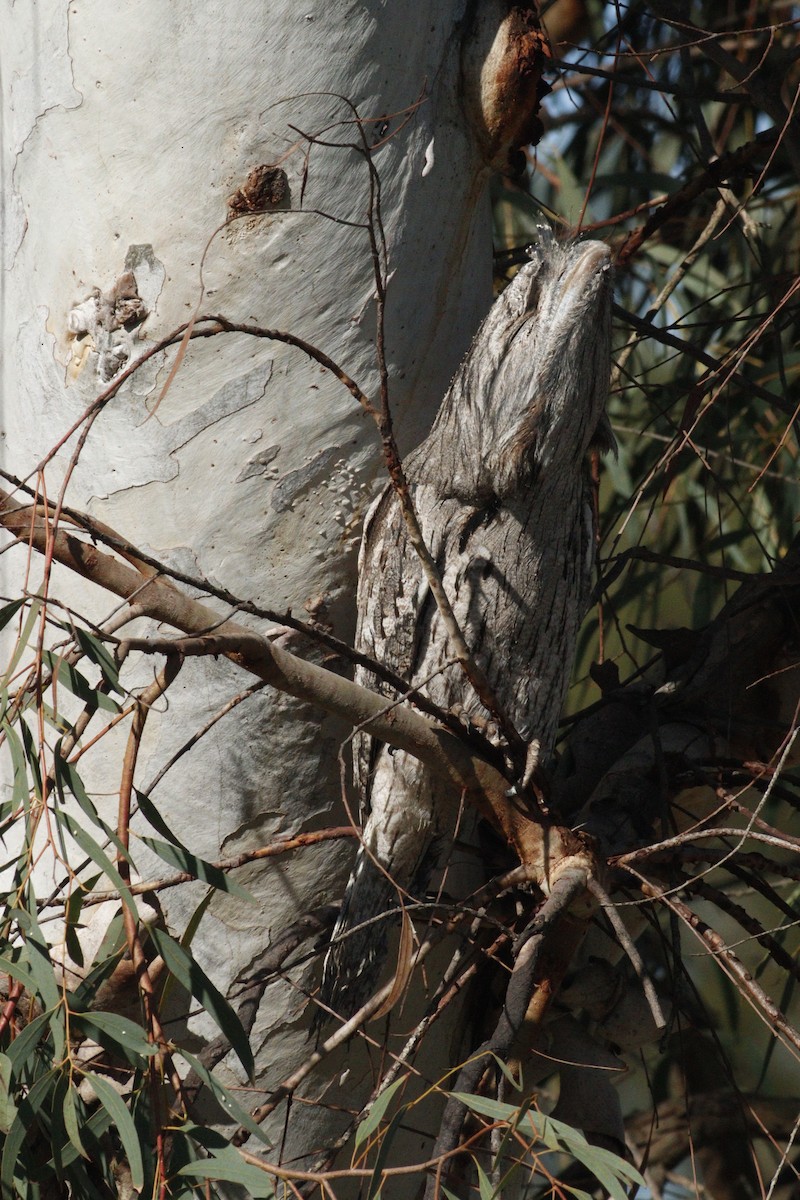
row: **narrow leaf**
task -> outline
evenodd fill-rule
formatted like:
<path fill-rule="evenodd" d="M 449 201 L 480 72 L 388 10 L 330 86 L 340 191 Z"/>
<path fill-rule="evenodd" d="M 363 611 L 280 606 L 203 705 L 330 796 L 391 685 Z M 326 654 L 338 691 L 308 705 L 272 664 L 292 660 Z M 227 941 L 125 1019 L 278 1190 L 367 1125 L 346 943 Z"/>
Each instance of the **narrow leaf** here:
<path fill-rule="evenodd" d="M 26 601 L 23 599 L 18 599 L 7 604 L 0 608 L 0 630 L 4 628 L 13 618 Z"/>
<path fill-rule="evenodd" d="M 272 1200 L 275 1194 L 270 1176 L 244 1160 L 232 1147 L 227 1147 L 210 1158 L 189 1163 L 180 1168 L 179 1175 L 202 1179 L 213 1179 L 240 1184 L 256 1200 Z"/>
<path fill-rule="evenodd" d="M 184 847 L 176 843 L 171 844 L 142 835 L 141 841 L 157 854 L 163 861 L 183 872 L 187 872 L 195 878 L 221 891 L 238 896 L 248 902 L 256 903 L 251 893 L 239 885 L 221 869 L 193 854 Z"/>
<path fill-rule="evenodd" d="M 61 796 L 65 790 L 74 798 L 84 813 L 94 825 L 98 826 L 122 856 L 129 859 L 129 855 L 116 833 L 100 816 L 93 802 L 86 791 L 84 784 L 75 766 L 60 755 L 60 741 L 54 751 L 54 773 L 57 787 Z"/>
<path fill-rule="evenodd" d="M 97 1108 L 90 1118 L 82 1127 L 82 1131 L 85 1141 L 100 1139 L 112 1123 L 111 1116 L 103 1106 Z M 60 1155 L 62 1167 L 68 1166 L 79 1158 L 78 1148 L 73 1143 L 67 1143 L 61 1150 Z M 90 1157 L 93 1161 L 97 1162 L 97 1147 L 92 1147 Z M 55 1160 L 51 1158 L 47 1164 L 48 1169 L 55 1169 Z"/>
<path fill-rule="evenodd" d="M 194 1056 L 182 1048 L 180 1054 L 212 1093 L 217 1101 L 226 1113 L 235 1121 L 246 1129 L 268 1147 L 273 1145 L 262 1129 L 255 1121 L 250 1114 L 238 1101 L 228 1089 Z"/>
<path fill-rule="evenodd" d="M 36 599 L 31 604 L 19 635 L 10 661 L 6 673 L 8 679 L 12 678 L 26 649 L 41 608 L 41 600 Z"/>
<path fill-rule="evenodd" d="M 171 843 L 175 845 L 180 845 L 180 843 L 161 815 L 157 807 L 146 793 L 141 792 L 137 789 L 135 793 L 140 812 L 157 831 Z"/>
<path fill-rule="evenodd" d="M 405 1118 L 405 1108 L 401 1108 L 392 1118 L 381 1140 L 367 1194 L 367 1200 L 375 1200 L 379 1197 L 383 1181 L 382 1177 L 383 1169 L 387 1161 L 393 1141 Z"/>
<path fill-rule="evenodd" d="M 246 1034 L 234 1010 L 187 950 L 163 931 L 154 926 L 150 930 L 150 936 L 169 970 L 183 986 L 214 1019 L 222 1033 L 227 1037 L 244 1068 L 248 1078 L 252 1081 L 254 1070 L 253 1054 Z"/>
<path fill-rule="evenodd" d="M 383 1091 L 376 1100 L 367 1116 L 355 1132 L 354 1145 L 356 1150 L 377 1129 L 393 1097 L 399 1088 L 404 1082 L 404 1078 L 400 1078 Z"/>
<path fill-rule="evenodd" d="M 610 1151 L 587 1142 L 578 1153 L 573 1152 L 574 1156 L 590 1170 L 615 1200 L 627 1200 L 627 1186 L 621 1181 L 626 1178 L 644 1188 L 645 1182 L 637 1169 L 626 1160 Z"/>
<path fill-rule="evenodd" d="M 75 637 L 84 654 L 99 667 L 105 681 L 112 689 L 122 693 L 123 689 L 120 685 L 118 668 L 106 645 L 98 638 L 94 636 L 84 629 L 76 627 L 74 631 Z"/>
<path fill-rule="evenodd" d="M 18 1081 L 21 1076 L 23 1067 L 28 1061 L 50 1024 L 51 1012 L 44 1012 L 32 1020 L 10 1044 L 5 1052 L 7 1057 L 11 1062 L 14 1076 Z"/>
<path fill-rule="evenodd" d="M 58 684 L 73 694 L 92 710 L 99 708 L 116 713 L 120 712 L 120 705 L 111 697 L 93 687 L 83 674 L 66 659 L 44 649 L 42 655 L 44 661 L 52 672 Z"/>
<path fill-rule="evenodd" d="M 11 1091 L 13 1072 L 13 1066 L 7 1055 L 0 1053 L 0 1132 L 6 1133 L 12 1125 L 17 1113 L 17 1109 Z"/>
<path fill-rule="evenodd" d="M 69 1141 L 81 1157 L 88 1160 L 89 1156 L 81 1140 L 78 1119 L 78 1107 L 80 1101 L 74 1088 L 70 1082 L 64 1094 L 62 1106 L 64 1125 Z"/>
<path fill-rule="evenodd" d="M 119 872 L 106 853 L 90 835 L 65 811 L 55 810 L 56 820 L 64 825 L 73 839 L 101 870 L 119 894 L 121 898 L 133 914 L 138 918 L 138 913 L 134 899 L 127 885 L 123 880 Z"/>
<path fill-rule="evenodd" d="M 519 1079 L 515 1078 L 510 1066 L 495 1054 L 491 1052 L 491 1056 L 505 1078 L 516 1092 L 521 1092 L 522 1088 L 522 1072 L 520 1068 Z"/>
<path fill-rule="evenodd" d="M 8 721 L 3 720 L 0 728 L 5 736 L 12 760 L 12 802 L 15 807 L 22 808 L 26 804 L 29 790 L 28 786 L 27 763 L 22 742 L 17 732 Z"/>
<path fill-rule="evenodd" d="M 33 780 L 33 786 L 35 795 L 38 801 L 42 799 L 41 765 L 39 758 L 38 748 L 30 729 L 25 720 L 20 720 L 19 725 L 25 757 Z M 29 798 L 26 794 L 24 801 L 27 808 Z"/>
<path fill-rule="evenodd" d="M 35 1125 L 35 1118 L 47 1098 L 51 1095 L 59 1077 L 58 1072 L 50 1070 L 46 1075 L 40 1078 L 20 1102 L 18 1112 L 6 1138 L 0 1165 L 0 1192 L 4 1200 L 15 1200 L 15 1191 L 13 1183 L 15 1172 L 19 1167 L 22 1174 L 26 1166 L 20 1160 L 21 1151 L 26 1137 Z"/>
<path fill-rule="evenodd" d="M 106 1079 L 99 1075 L 87 1071 L 86 1074 L 102 1105 L 110 1115 L 120 1137 L 128 1162 L 131 1173 L 131 1181 L 134 1188 L 141 1190 L 144 1179 L 144 1168 L 138 1134 L 130 1113 L 122 1097 Z"/>
<path fill-rule="evenodd" d="M 148 1041 L 143 1029 L 132 1021 L 118 1014 L 101 1011 L 93 1011 L 85 1013 L 72 1013 L 71 1023 L 78 1027 L 87 1037 L 112 1050 L 120 1047 L 133 1054 L 148 1057 L 156 1053 L 157 1047 Z"/>
<path fill-rule="evenodd" d="M 20 961 L 15 961 L 0 955 L 0 971 L 11 976 L 23 985 L 28 991 L 32 993 L 36 990 L 33 976 L 26 966 Z"/>
<path fill-rule="evenodd" d="M 488 1177 L 477 1160 L 473 1159 L 473 1162 L 476 1169 L 478 1182 L 479 1192 L 481 1200 L 495 1200 L 495 1189 Z"/>
<path fill-rule="evenodd" d="M 465 1093 L 454 1092 L 450 1094 L 473 1111 L 494 1121 L 506 1121 L 513 1123 L 518 1119 L 520 1112 L 519 1106 L 508 1104 L 486 1097 Z"/>
<path fill-rule="evenodd" d="M 24 933 L 27 957 L 31 972 L 36 984 L 36 991 L 41 999 L 44 1008 L 54 1009 L 60 1004 L 61 992 L 55 976 L 50 956 L 50 949 L 39 926 L 36 909 L 36 899 L 31 886 L 29 888 L 27 910 L 17 909 L 16 915 L 19 926 Z"/>

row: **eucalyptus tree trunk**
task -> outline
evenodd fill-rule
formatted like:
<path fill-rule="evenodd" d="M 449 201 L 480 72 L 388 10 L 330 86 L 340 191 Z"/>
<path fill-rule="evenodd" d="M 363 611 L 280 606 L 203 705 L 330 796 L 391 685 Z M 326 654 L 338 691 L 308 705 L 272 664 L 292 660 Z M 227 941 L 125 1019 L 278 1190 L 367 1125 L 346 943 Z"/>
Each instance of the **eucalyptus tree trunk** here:
<path fill-rule="evenodd" d="M 220 314 L 232 322 L 288 331 L 329 355 L 374 399 L 378 392 L 376 282 L 368 228 L 387 241 L 385 350 L 390 398 L 402 450 L 417 443 L 429 427 L 447 383 L 492 297 L 487 162 L 527 136 L 536 79 L 518 89 L 520 16 L 506 4 L 482 5 L 476 21 L 463 0 L 388 3 L 333 4 L 156 2 L 15 5 L 4 0 L 2 54 L 4 102 L 3 345 L 2 375 L 3 469 L 54 499 L 66 478 L 65 505 L 82 510 L 155 559 L 266 609 L 313 617 L 345 639 L 353 636 L 355 549 L 366 505 L 382 482 L 384 468 L 375 428 L 340 381 L 295 347 L 243 334 L 219 334 L 144 363 L 99 412 L 76 458 L 79 433 L 61 441 L 99 394 L 144 351 L 197 315 Z M 337 752 L 346 730 L 309 707 L 262 690 L 213 724 L 150 792 L 164 820 L 193 852 L 213 861 L 270 843 L 276 836 L 342 822 Z M 348 843 L 332 842 L 237 873 L 257 903 L 218 895 L 194 934 L 193 951 L 222 991 L 246 971 L 268 942 L 304 912 L 341 897 L 349 858 Z M 135 783 L 143 791 L 176 752 L 248 685 L 228 661 L 189 660 L 147 722 Z M 307 1053 L 302 994 L 280 981 L 269 987 L 254 1035 L 259 1083 L 274 1087 Z M 107 738 L 81 762 L 86 782 L 113 814 L 124 744 Z M 108 597 L 55 569 L 49 595 L 102 623 L 112 613 Z M 165 891 L 161 900 L 170 926 L 180 933 L 204 893 L 194 888 Z M 4 595 L 18 594 L 27 559 L 20 549 L 2 557 Z M 149 658 L 137 664 L 127 683 L 148 684 L 155 668 Z M 157 864 L 135 848 L 139 872 L 152 879 Z M 193 1032 L 210 1037 L 212 1024 L 202 1013 L 192 1019 Z M 26 586 L 41 586 L 41 566 L 34 565 Z"/>

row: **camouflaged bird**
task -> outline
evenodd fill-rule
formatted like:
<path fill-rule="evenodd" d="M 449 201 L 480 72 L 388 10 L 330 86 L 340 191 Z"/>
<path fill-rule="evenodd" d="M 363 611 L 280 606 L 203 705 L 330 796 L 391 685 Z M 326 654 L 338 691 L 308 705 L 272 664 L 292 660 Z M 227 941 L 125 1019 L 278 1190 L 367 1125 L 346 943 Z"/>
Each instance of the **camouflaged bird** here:
<path fill-rule="evenodd" d="M 595 527 L 587 455 L 590 448 L 613 445 L 605 414 L 610 364 L 611 267 L 609 249 L 598 241 L 560 245 L 551 240 L 538 248 L 494 304 L 452 382 L 429 436 L 406 460 L 405 469 L 416 513 L 466 641 L 506 713 L 526 743 L 538 742 L 538 759 L 545 764 L 553 752 L 558 722 L 572 667 L 577 635 L 589 601 L 594 557 Z M 415 758 L 360 733 L 355 741 L 354 772 L 364 826 L 363 839 L 324 965 L 321 999 L 343 1017 L 352 1015 L 373 993 L 385 954 L 387 919 L 373 920 L 398 907 L 398 894 L 422 895 L 432 872 L 451 847 L 460 801 Z M 407 532 L 393 487 L 388 486 L 368 513 L 359 557 L 357 648 L 421 688 L 436 704 L 492 726 L 460 665 L 447 665 L 455 654 Z M 360 667 L 356 681 L 393 699 L 391 688 Z"/>

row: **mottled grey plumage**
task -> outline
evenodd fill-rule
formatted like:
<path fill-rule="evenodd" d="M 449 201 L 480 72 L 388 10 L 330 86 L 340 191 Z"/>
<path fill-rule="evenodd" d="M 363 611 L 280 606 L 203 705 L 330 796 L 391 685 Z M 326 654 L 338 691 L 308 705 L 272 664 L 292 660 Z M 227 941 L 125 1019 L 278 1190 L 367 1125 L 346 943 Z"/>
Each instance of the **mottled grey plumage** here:
<path fill-rule="evenodd" d="M 552 755 L 559 716 L 571 671 L 577 633 L 588 603 L 594 547 L 594 525 L 586 459 L 590 445 L 610 440 L 605 417 L 610 357 L 610 256 L 603 243 L 540 246 L 491 309 L 453 381 L 428 438 L 407 458 L 405 469 L 425 540 L 436 562 L 466 641 L 523 739 L 539 741 L 541 762 Z M 385 951 L 386 920 L 342 936 L 397 904 L 397 890 L 387 876 L 413 894 L 426 885 L 432 866 L 454 831 L 460 797 L 449 793 L 411 756 L 359 734 L 353 760 L 365 834 L 324 967 L 322 999 L 345 1016 L 353 1013 L 372 993 Z M 366 517 L 359 566 L 357 647 L 412 682 L 421 682 L 454 657 L 443 624 L 408 536 L 394 491 L 388 486 Z M 449 666 L 424 685 L 424 692 L 439 705 L 479 718 L 489 718 L 459 666 Z M 357 681 L 394 699 L 391 689 L 361 668 Z"/>

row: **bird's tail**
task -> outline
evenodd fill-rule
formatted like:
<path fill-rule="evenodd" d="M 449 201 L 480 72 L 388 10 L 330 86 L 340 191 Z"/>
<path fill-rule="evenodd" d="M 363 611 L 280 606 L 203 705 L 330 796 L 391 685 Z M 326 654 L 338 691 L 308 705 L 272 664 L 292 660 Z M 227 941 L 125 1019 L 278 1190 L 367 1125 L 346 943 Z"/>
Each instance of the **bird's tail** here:
<path fill-rule="evenodd" d="M 386 957 L 388 931 L 399 910 L 397 890 L 392 884 L 385 871 L 381 870 L 363 846 L 358 855 L 324 962 L 320 996 L 321 1003 L 346 1020 L 362 1007 L 374 992 Z"/>

